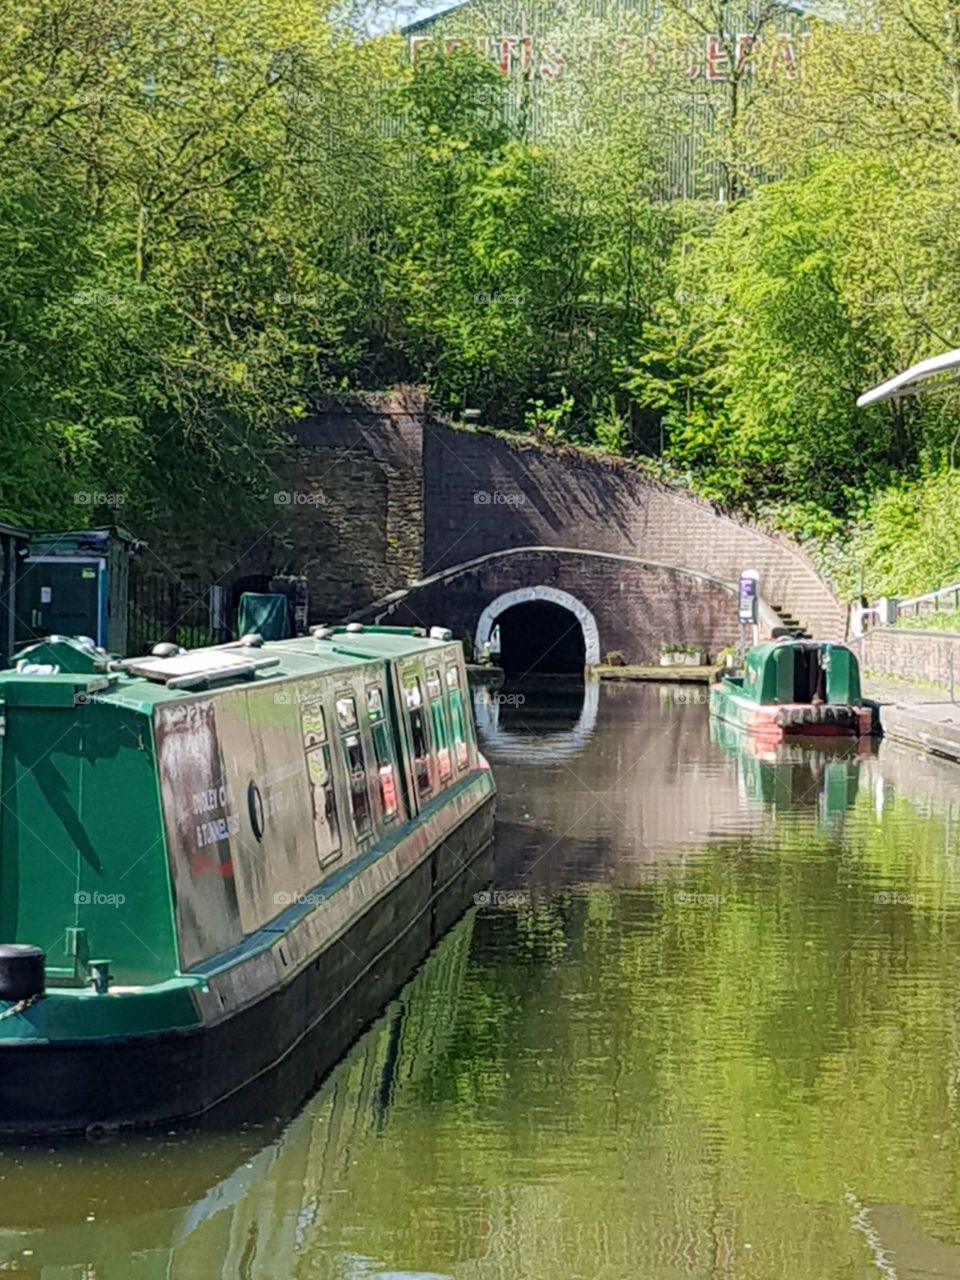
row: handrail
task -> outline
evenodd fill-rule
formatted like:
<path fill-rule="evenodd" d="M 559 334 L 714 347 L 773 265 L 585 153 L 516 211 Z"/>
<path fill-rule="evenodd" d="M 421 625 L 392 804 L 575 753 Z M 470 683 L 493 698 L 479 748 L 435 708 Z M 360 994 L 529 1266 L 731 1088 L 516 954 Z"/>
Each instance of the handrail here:
<path fill-rule="evenodd" d="M 940 611 L 940 601 L 952 595 L 955 610 L 960 611 L 960 582 L 955 582 L 939 589 L 910 598 L 882 597 L 871 605 L 863 606 L 855 603 L 851 608 L 850 632 L 854 636 L 861 636 L 866 629 L 866 624 L 875 625 L 895 625 L 897 619 L 911 611 L 915 617 L 919 617 L 923 606 L 932 604 L 936 612 Z"/>
<path fill-rule="evenodd" d="M 930 601 L 937 602 L 942 598 L 952 594 L 955 599 L 956 607 L 960 608 L 960 581 L 929 593 L 897 601 L 897 613 L 904 612 L 910 608 L 916 608 L 919 612 L 919 607 L 922 603 Z"/>

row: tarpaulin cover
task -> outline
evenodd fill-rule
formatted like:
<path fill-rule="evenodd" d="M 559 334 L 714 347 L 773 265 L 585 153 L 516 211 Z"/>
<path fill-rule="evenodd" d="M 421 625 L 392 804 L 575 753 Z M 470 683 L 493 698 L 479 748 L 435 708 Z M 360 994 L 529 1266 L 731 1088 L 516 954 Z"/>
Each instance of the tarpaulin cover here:
<path fill-rule="evenodd" d="M 238 615 L 238 634 L 241 636 L 252 633 L 260 634 L 265 640 L 279 640 L 291 637 L 288 603 L 286 596 L 281 594 L 253 593 L 242 593 L 240 600 Z"/>

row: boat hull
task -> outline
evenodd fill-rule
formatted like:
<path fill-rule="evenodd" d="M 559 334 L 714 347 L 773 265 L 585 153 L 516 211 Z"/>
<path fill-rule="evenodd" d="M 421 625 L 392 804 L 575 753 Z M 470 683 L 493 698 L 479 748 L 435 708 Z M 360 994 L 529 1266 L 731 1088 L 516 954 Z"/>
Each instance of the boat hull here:
<path fill-rule="evenodd" d="M 751 737 L 766 743 L 775 743 L 789 737 L 855 737 L 870 736 L 873 726 L 873 712 L 868 707 L 828 703 L 815 704 L 799 703 L 783 703 L 761 704 L 738 694 L 721 684 L 711 686 L 710 697 L 711 714 L 746 731 Z"/>
<path fill-rule="evenodd" d="M 261 1110 L 249 1101 L 252 1091 L 275 1097 L 274 1077 L 283 1072 L 288 1105 L 292 1089 L 302 1098 L 316 1086 L 490 880 L 495 801 L 491 786 L 478 803 L 404 874 L 365 906 L 343 931 L 304 961 L 288 980 L 217 1020 L 139 1035 L 108 1036 L 97 1039 L 0 1040 L 0 1136 L 24 1138 L 108 1132 L 117 1129 L 189 1122 L 239 1104 L 238 1114 L 249 1116 Z M 217 995 L 216 980 L 210 980 L 206 996 Z"/>

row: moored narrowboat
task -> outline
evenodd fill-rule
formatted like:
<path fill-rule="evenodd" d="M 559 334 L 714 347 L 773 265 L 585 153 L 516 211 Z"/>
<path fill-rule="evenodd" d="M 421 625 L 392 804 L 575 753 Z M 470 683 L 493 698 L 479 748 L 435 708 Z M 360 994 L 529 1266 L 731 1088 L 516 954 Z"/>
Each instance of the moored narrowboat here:
<path fill-rule="evenodd" d="M 210 1111 L 277 1066 L 300 1042 L 320 1043 L 313 1076 L 322 1077 L 486 882 L 481 856 L 493 839 L 494 782 L 477 746 L 461 646 L 448 633 L 351 625 L 271 644 L 250 636 L 232 645 L 189 651 L 159 645 L 152 655 L 116 663 L 87 642 L 53 637 L 20 654 L 16 669 L 1 673 L 0 808 L 0 1134 L 37 1135 L 188 1120 Z"/>
<path fill-rule="evenodd" d="M 710 713 L 770 743 L 787 736 L 860 736 L 872 733 L 873 712 L 862 700 L 858 659 L 848 647 L 840 643 L 784 638 L 754 645 L 746 655 L 742 675 L 724 675 L 710 690 Z"/>

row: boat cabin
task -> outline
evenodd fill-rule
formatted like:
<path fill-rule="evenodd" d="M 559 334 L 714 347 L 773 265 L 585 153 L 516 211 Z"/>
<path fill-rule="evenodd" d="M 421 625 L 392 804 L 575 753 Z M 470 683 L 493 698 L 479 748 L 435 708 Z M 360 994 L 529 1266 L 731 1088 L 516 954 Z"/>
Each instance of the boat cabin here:
<path fill-rule="evenodd" d="M 16 670 L 0 673 L 0 702 L 8 727 L 0 753 L 0 779 L 7 797 L 0 825 L 0 939 L 54 939 L 47 956 L 47 982 L 84 983 L 87 954 L 109 956 L 115 981 L 142 985 L 222 962 L 234 949 L 267 943 L 349 881 L 358 869 L 400 847 L 416 856 L 429 831 L 421 825 L 436 811 L 457 809 L 482 773 L 484 795 L 493 788 L 478 752 L 461 645 L 409 628 L 319 628 L 314 635 L 272 643 L 255 636 L 232 645 L 187 651 L 169 644 L 146 656 L 116 662 L 86 643 L 54 636 L 22 653 Z M 114 899 L 136 904 L 138 928 L 131 929 Z"/>
<path fill-rule="evenodd" d="M 738 683 L 743 696 L 759 704 L 802 704 L 822 703 L 858 706 L 862 701 L 858 661 L 852 651 L 843 644 L 822 641 L 786 639 L 757 644 L 747 654 L 742 679 L 732 678 L 729 683 Z"/>

